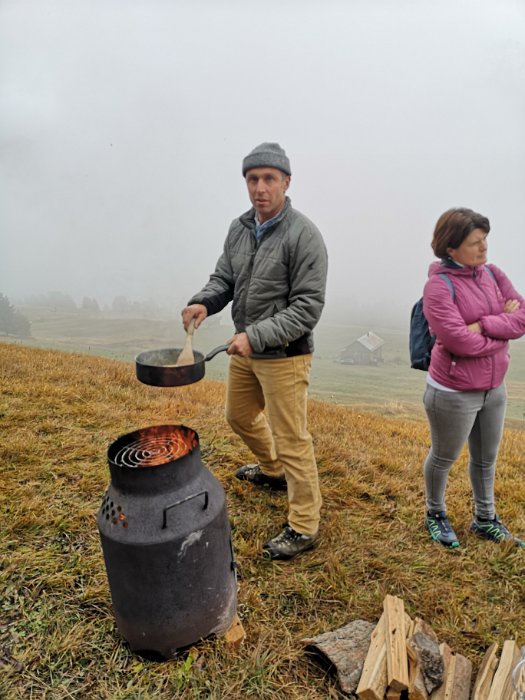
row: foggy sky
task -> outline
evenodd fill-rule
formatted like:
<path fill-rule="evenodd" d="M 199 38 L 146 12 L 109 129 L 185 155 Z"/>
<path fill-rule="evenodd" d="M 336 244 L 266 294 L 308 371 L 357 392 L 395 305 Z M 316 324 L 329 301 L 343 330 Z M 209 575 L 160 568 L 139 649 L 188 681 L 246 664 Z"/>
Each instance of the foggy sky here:
<path fill-rule="evenodd" d="M 489 260 L 502 267 L 520 291 L 525 294 L 525 90 L 525 4 L 520 0 L 323 0 L 268 0 L 264 3 L 247 0 L 0 0 L 0 291 L 13 299 L 54 290 L 110 304 L 114 296 L 185 300 L 205 283 L 221 250 L 230 221 L 250 207 L 240 169 L 242 158 L 261 141 L 279 141 L 290 157 L 293 174 L 289 192 L 293 205 L 314 221 L 323 233 L 329 252 L 328 305 L 409 307 L 421 291 L 432 256 L 430 241 L 436 218 L 450 206 L 469 206 L 490 218 Z"/>

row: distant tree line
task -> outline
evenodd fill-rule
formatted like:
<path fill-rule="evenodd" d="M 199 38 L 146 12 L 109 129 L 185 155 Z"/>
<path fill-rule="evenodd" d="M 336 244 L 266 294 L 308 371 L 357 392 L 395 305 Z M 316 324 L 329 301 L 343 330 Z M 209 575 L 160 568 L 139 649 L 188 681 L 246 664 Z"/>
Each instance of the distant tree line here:
<path fill-rule="evenodd" d="M 121 315 L 144 314 L 158 313 L 159 309 L 159 305 L 153 300 L 144 301 L 144 302 L 133 301 L 122 295 L 116 296 L 110 305 L 105 306 L 102 308 L 97 299 L 93 297 L 84 296 L 80 305 L 78 306 L 70 295 L 62 292 L 52 291 L 45 294 L 33 295 L 25 298 L 24 304 L 28 306 L 50 309 L 54 311 L 71 312 L 83 311 L 98 314 L 102 311 L 109 312 Z"/>
<path fill-rule="evenodd" d="M 116 314 L 120 314 L 129 315 L 136 314 L 140 315 L 145 313 L 148 314 L 152 313 L 155 314 L 159 309 L 158 305 L 155 301 L 151 300 L 143 302 L 129 300 L 124 296 L 120 295 L 115 297 L 111 305 L 111 311 Z"/>
<path fill-rule="evenodd" d="M 82 301 L 81 308 L 83 310 L 92 313 L 100 313 L 100 307 L 96 298 L 84 297 Z"/>
<path fill-rule="evenodd" d="M 45 294 L 33 295 L 26 298 L 23 302 L 28 306 L 32 306 L 48 308 L 58 311 L 77 311 L 76 303 L 70 295 L 57 291 L 52 291 Z"/>
<path fill-rule="evenodd" d="M 0 334 L 10 336 L 10 335 L 22 338 L 27 338 L 31 337 L 31 328 L 30 323 L 26 317 L 15 308 L 4 294 L 0 293 Z"/>
<path fill-rule="evenodd" d="M 168 314 L 176 317 L 180 316 L 180 310 L 185 304 L 185 299 L 165 300 L 162 304 L 151 298 L 143 301 L 132 300 L 123 295 L 116 295 L 110 304 L 102 304 L 94 297 L 84 296 L 80 304 L 77 304 L 71 295 L 58 291 L 51 291 L 44 294 L 38 294 L 26 296 L 23 301 L 23 306 L 45 309 L 58 312 L 75 313 L 82 312 L 86 314 L 112 314 L 120 317 L 125 316 L 132 316 L 142 318 L 162 317 Z"/>

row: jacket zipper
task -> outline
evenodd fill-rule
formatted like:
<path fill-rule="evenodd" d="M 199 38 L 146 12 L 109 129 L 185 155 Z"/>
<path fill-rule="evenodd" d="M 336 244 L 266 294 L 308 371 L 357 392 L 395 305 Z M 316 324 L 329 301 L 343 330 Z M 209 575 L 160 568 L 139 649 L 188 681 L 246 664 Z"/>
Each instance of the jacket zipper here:
<path fill-rule="evenodd" d="M 478 287 L 483 294 L 487 302 L 489 309 L 489 313 L 492 314 L 493 312 L 493 306 L 491 301 L 485 290 L 478 282 L 477 277 L 478 279 L 478 273 L 476 268 L 473 272 L 473 277 Z"/>
<path fill-rule="evenodd" d="M 273 232 L 274 228 L 281 222 L 279 221 L 276 225 L 264 232 L 260 238 L 257 238 L 255 234 L 255 230 L 250 230 L 250 233 L 255 241 L 255 248 L 252 250 L 248 270 L 246 292 L 244 299 L 243 310 L 243 316 L 246 320 L 246 315 L 247 297 L 253 271 L 254 261 L 263 239 L 265 239 L 269 234 Z"/>
<path fill-rule="evenodd" d="M 250 231 L 250 235 L 255 239 L 255 247 L 251 250 L 250 261 L 248 267 L 247 274 L 245 292 L 243 302 L 243 311 L 242 315 L 243 321 L 243 330 L 245 330 L 246 324 L 246 314 L 247 300 L 253 269 L 255 256 L 259 247 L 259 242 L 256 237 L 254 231 Z"/>
<path fill-rule="evenodd" d="M 473 277 L 478 287 L 483 294 L 485 298 L 489 308 L 489 313 L 492 314 L 493 312 L 493 307 L 490 299 L 485 290 L 478 282 L 478 274 L 477 269 L 473 269 Z M 495 384 L 495 360 L 492 354 L 489 358 L 491 365 L 491 388 L 493 388 Z"/>

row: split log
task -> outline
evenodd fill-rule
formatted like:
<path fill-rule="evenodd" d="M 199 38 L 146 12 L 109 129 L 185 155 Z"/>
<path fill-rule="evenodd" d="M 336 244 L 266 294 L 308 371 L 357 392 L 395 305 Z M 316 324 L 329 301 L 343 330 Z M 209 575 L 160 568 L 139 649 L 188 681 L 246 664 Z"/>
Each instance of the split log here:
<path fill-rule="evenodd" d="M 372 633 L 370 645 L 365 660 L 361 677 L 356 692 L 357 696 L 362 700 L 383 700 L 387 687 L 387 672 L 386 651 L 385 628 L 385 620 L 386 616 L 383 612 L 376 627 Z"/>
<path fill-rule="evenodd" d="M 362 620 L 355 620 L 336 630 L 319 635 L 315 637 L 302 639 L 301 643 L 307 647 L 312 647 L 322 653 L 335 666 L 341 690 L 346 693 L 354 693 L 359 682 L 370 643 L 372 634 L 375 628 L 375 624 Z"/>
<path fill-rule="evenodd" d="M 391 688 L 389 688 L 385 696 L 386 700 L 401 700 L 402 696 L 402 692 Z"/>
<path fill-rule="evenodd" d="M 467 658 L 459 654 L 452 653 L 449 646 L 444 642 L 440 647 L 444 665 L 444 677 L 443 684 L 431 694 L 431 700 L 468 700 L 470 695 L 470 687 L 472 671 L 472 664 Z"/>
<path fill-rule="evenodd" d="M 416 620 L 412 620 L 408 615 L 405 616 L 406 634 L 407 641 L 414 632 L 414 627 L 415 629 L 416 621 L 420 618 L 416 618 Z"/>
<path fill-rule="evenodd" d="M 500 700 L 504 698 L 513 698 L 515 695 L 512 683 L 512 672 L 519 660 L 520 656 L 519 648 L 514 640 L 508 640 L 503 643 L 502 651 L 498 667 L 495 673 L 488 698 L 488 700 Z"/>
<path fill-rule="evenodd" d="M 417 632 L 423 632 L 427 636 L 432 639 L 438 644 L 438 638 L 435 632 L 431 626 L 426 622 L 422 618 L 416 617 L 414 621 L 414 625 L 412 630 L 412 634 L 415 634 Z"/>
<path fill-rule="evenodd" d="M 416 617 L 412 623 L 410 633 L 407 640 L 407 648 L 409 664 L 409 700 L 428 700 L 429 693 L 443 682 L 443 663 L 439 649 L 439 644 L 437 636 L 431 626 L 419 617 Z M 429 640 L 428 645 L 434 645 L 433 652 L 434 661 L 433 666 L 439 663 L 438 674 L 434 679 L 431 670 L 426 673 L 427 678 L 425 679 L 425 670 L 427 666 L 424 655 L 418 654 L 415 646 L 414 648 L 412 639 L 416 633 L 421 633 Z"/>
<path fill-rule="evenodd" d="M 424 682 L 422 673 L 417 664 L 409 661 L 409 683 L 408 696 L 409 700 L 428 700 L 429 698 Z"/>
<path fill-rule="evenodd" d="M 446 643 L 442 643 L 439 648 L 442 656 L 444 666 L 443 681 L 442 685 L 431 694 L 431 700 L 452 700 L 451 691 L 454 676 L 455 658 L 452 654 L 450 648 Z"/>
<path fill-rule="evenodd" d="M 410 644 L 410 640 L 417 628 L 419 617 L 412 621 L 407 632 L 407 649 L 408 669 L 409 681 L 408 696 L 409 700 L 428 700 L 428 696 L 425 689 L 423 677 L 419 666 L 417 657 Z"/>
<path fill-rule="evenodd" d="M 472 700 L 487 700 L 489 695 L 495 671 L 498 665 L 497 651 L 499 647 L 498 643 L 494 642 L 485 653 L 478 672 L 474 686 L 472 696 Z"/>
<path fill-rule="evenodd" d="M 410 618 L 410 616 L 405 611 L 405 626 L 406 638 L 408 641 L 409 637 L 413 634 L 416 622 Z M 417 621 L 420 618 L 416 618 Z"/>
<path fill-rule="evenodd" d="M 422 632 L 418 632 L 411 638 L 410 643 L 417 656 L 426 689 L 429 695 L 438 687 L 443 684 L 444 665 L 438 642 L 433 639 Z"/>
<path fill-rule="evenodd" d="M 246 636 L 245 631 L 238 615 L 236 614 L 230 626 L 223 636 L 224 642 L 229 645 L 234 647 L 238 647 L 244 640 Z"/>
<path fill-rule="evenodd" d="M 405 613 L 403 600 L 397 597 L 386 594 L 383 604 L 385 616 L 385 633 L 387 668 L 387 684 L 389 688 L 400 691 L 408 688 L 409 683 L 406 641 Z"/>
<path fill-rule="evenodd" d="M 409 656 L 415 658 L 415 662 L 409 663 L 409 667 L 412 671 L 409 681 L 409 696 L 411 700 L 427 700 L 428 696 L 437 688 L 442 685 L 444 673 L 444 665 L 439 646 L 436 640 L 430 637 L 422 631 L 418 631 L 408 640 L 407 645 Z"/>
<path fill-rule="evenodd" d="M 455 654 L 456 661 L 455 665 L 455 669 L 453 689 L 451 697 L 455 700 L 469 700 L 472 674 L 472 662 L 464 656 L 460 654 Z"/>
<path fill-rule="evenodd" d="M 515 681 L 519 692 L 525 695 L 525 663 L 520 668 L 516 675 Z M 523 646 L 520 651 L 521 656 L 521 660 L 525 660 L 525 646 Z"/>

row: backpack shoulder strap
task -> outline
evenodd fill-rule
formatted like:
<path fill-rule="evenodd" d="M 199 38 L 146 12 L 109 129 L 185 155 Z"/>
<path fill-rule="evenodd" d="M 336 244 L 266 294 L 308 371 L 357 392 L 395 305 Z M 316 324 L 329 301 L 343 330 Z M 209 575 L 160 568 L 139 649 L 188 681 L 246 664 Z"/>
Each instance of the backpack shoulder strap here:
<path fill-rule="evenodd" d="M 484 268 L 489 274 L 492 278 L 495 284 L 497 285 L 497 281 L 493 272 L 489 265 L 485 265 Z"/>
<path fill-rule="evenodd" d="M 444 273 L 439 273 L 439 275 L 447 284 L 449 288 L 453 302 L 455 299 L 455 290 L 452 282 L 450 278 Z"/>

